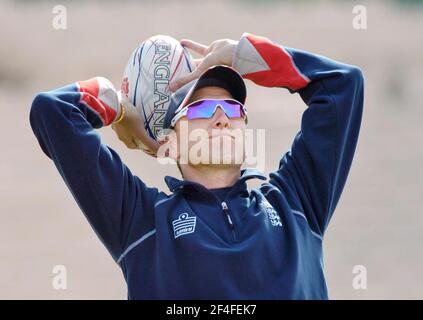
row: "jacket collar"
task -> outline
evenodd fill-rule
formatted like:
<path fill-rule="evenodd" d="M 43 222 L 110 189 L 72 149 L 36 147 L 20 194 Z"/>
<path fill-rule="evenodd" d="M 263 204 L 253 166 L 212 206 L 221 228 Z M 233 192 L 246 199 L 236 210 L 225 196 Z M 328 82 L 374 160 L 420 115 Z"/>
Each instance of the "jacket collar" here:
<path fill-rule="evenodd" d="M 205 187 L 199 183 L 191 181 L 185 180 L 180 180 L 174 177 L 166 175 L 164 179 L 171 192 L 176 192 L 174 191 L 182 190 L 188 186 L 192 186 L 196 189 L 204 189 Z M 240 186 L 244 186 L 246 181 L 253 178 L 258 178 L 262 180 L 268 179 L 259 171 L 255 169 L 251 168 L 247 168 L 242 170 L 241 169 L 241 174 L 239 179 L 235 183 L 232 187 L 232 191 L 233 190 L 240 187 Z"/>

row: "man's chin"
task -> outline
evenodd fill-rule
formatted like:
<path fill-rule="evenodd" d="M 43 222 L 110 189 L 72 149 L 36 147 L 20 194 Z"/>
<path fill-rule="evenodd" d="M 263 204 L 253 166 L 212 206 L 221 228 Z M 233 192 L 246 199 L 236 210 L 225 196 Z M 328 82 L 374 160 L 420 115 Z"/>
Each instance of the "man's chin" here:
<path fill-rule="evenodd" d="M 219 148 L 211 149 L 211 152 L 204 155 L 200 152 L 196 154 L 190 154 L 188 158 L 189 158 L 189 164 L 192 166 L 212 166 L 222 168 L 237 166 L 241 166 L 245 160 L 245 156 L 242 149 L 235 152 L 234 146 L 231 148 Z"/>
<path fill-rule="evenodd" d="M 243 164 L 241 163 L 236 163 L 234 159 L 232 159 L 229 163 L 228 159 L 216 158 L 218 159 L 210 159 L 209 161 L 197 162 L 191 162 L 190 160 L 190 166 L 195 167 L 208 167 L 218 169 L 225 169 L 239 167 Z"/>

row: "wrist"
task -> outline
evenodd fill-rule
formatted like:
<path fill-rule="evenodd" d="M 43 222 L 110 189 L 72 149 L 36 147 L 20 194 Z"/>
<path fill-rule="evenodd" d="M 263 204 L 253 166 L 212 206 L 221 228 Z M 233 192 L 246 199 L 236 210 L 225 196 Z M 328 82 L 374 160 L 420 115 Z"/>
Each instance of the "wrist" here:
<path fill-rule="evenodd" d="M 233 66 L 234 56 L 235 58 L 235 52 L 239 41 L 229 40 L 229 42 L 226 46 L 226 51 L 224 55 L 225 57 L 225 61 L 222 61 L 222 64 L 231 67 Z"/>
<path fill-rule="evenodd" d="M 241 36 L 240 40 L 236 42 L 236 46 L 234 49 L 232 53 L 232 62 L 231 66 L 243 76 L 244 76 L 244 74 L 248 73 L 245 66 L 256 65 L 256 62 L 245 56 L 249 54 L 249 50 L 251 46 L 252 45 L 248 43 L 248 38 L 246 37 L 250 34 L 245 32 L 241 35 Z"/>
<path fill-rule="evenodd" d="M 120 112 L 119 114 L 113 122 L 112 124 L 116 124 L 120 122 L 124 119 L 125 115 L 125 108 L 124 106 L 120 101 L 119 106 Z"/>

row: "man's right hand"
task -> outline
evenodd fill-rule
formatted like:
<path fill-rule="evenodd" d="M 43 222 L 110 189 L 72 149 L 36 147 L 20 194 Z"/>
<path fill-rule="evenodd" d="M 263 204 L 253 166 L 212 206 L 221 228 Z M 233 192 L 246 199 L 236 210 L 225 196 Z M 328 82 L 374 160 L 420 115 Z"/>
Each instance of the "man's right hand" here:
<path fill-rule="evenodd" d="M 132 105 L 130 101 L 123 95 L 118 93 L 120 103 L 125 107 L 125 113 L 123 119 L 117 123 L 111 125 L 112 128 L 116 133 L 118 137 L 128 148 L 133 149 L 142 149 L 148 153 L 154 156 L 156 155 L 159 143 L 150 137 L 145 129 L 143 120 L 141 116 L 136 107 Z"/>

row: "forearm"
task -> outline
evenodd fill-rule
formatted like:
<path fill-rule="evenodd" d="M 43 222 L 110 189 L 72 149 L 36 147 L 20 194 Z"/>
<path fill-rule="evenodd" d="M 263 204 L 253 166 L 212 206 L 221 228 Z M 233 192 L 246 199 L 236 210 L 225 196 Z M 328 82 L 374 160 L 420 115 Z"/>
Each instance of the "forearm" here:
<path fill-rule="evenodd" d="M 119 117 L 121 110 L 117 93 L 110 81 L 101 77 L 97 77 L 84 81 L 80 81 L 58 89 L 38 94 L 34 100 L 33 107 L 37 108 L 39 104 L 46 105 L 54 105 L 59 108 L 65 109 L 73 107 L 73 111 L 80 111 L 85 118 L 94 128 L 98 128 L 109 125 Z M 47 112 L 54 112 L 51 109 Z"/>
<path fill-rule="evenodd" d="M 114 121 L 119 118 L 121 112 L 117 94 L 111 83 L 107 79 L 98 77 L 85 81 L 76 82 L 60 88 L 46 92 L 40 93 L 36 96 L 32 104 L 30 117 L 31 125 L 43 151 L 51 158 L 51 152 L 46 152 L 54 146 L 48 146 L 49 142 L 53 143 L 62 136 L 66 136 L 75 124 L 82 121 L 88 122 L 91 127 L 96 129 L 109 125 Z M 82 117 L 78 119 L 71 115 L 75 112 Z M 62 147 L 62 144 L 56 144 L 56 148 Z M 54 132 L 54 139 L 48 137 L 52 136 L 52 132 Z"/>
<path fill-rule="evenodd" d="M 291 149 L 280 161 L 279 168 L 271 177 L 271 182 L 283 189 L 296 190 L 297 194 L 292 196 L 301 198 L 301 211 L 307 215 L 314 231 L 323 234 L 339 199 L 350 168 L 358 139 L 363 107 L 363 92 L 364 80 L 360 69 L 316 54 L 282 46 L 267 39 L 244 33 L 234 53 L 233 66 L 246 78 L 261 86 L 272 87 L 283 87 L 299 94 L 308 107 L 302 116 L 301 129 L 296 136 Z M 286 185 L 287 181 L 295 186 L 291 189 Z"/>
<path fill-rule="evenodd" d="M 299 91 L 324 79 L 339 78 L 346 77 L 353 81 L 361 77 L 361 72 L 357 67 L 349 65 L 315 54 L 301 50 L 287 47 L 273 42 L 269 39 L 251 34 L 244 33 L 235 49 L 232 65 L 245 79 L 248 79 L 259 85 L 269 87 L 283 87 L 287 88 L 291 91 Z M 355 84 L 350 82 L 351 85 Z"/>
<path fill-rule="evenodd" d="M 130 219 L 134 211 L 139 191 L 146 189 L 139 180 L 134 178 L 129 170 L 115 151 L 101 143 L 100 137 L 94 128 L 110 125 L 119 115 L 117 95 L 109 82 L 101 78 L 76 83 L 51 91 L 38 94 L 33 102 L 30 113 L 30 123 L 36 137 L 44 153 L 52 160 L 82 211 L 116 260 L 121 253 L 123 240 L 125 239 Z"/>

